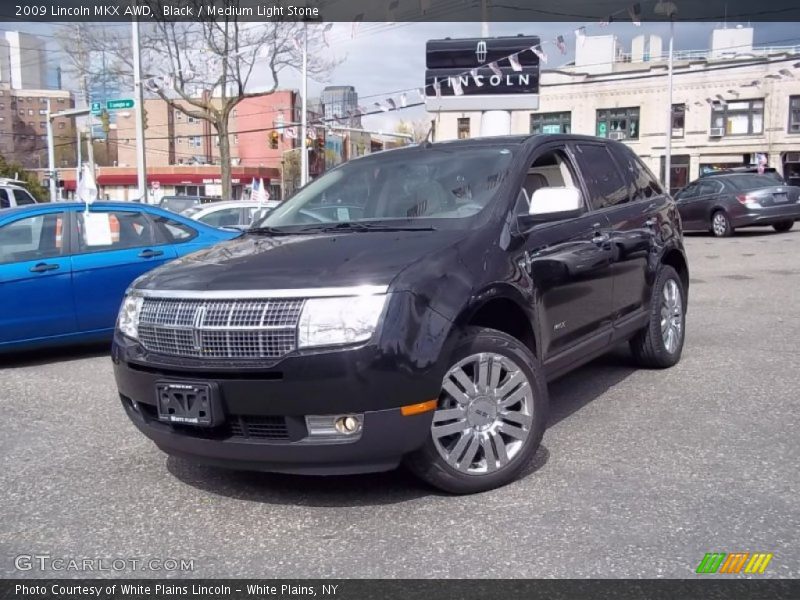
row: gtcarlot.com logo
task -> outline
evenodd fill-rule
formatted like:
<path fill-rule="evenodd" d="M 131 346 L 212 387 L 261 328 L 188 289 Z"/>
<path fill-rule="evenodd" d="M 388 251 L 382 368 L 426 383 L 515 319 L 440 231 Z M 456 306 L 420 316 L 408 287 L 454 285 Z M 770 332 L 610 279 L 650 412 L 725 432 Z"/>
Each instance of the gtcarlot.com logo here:
<path fill-rule="evenodd" d="M 773 557 L 773 553 L 706 553 L 697 568 L 695 573 L 702 574 L 763 574 L 767 567 Z"/>
<path fill-rule="evenodd" d="M 170 571 L 187 572 L 194 571 L 194 559 L 174 558 L 130 557 L 56 557 L 46 554 L 22 554 L 15 557 L 14 564 L 15 569 L 19 571 L 86 572 L 100 572 Z"/>

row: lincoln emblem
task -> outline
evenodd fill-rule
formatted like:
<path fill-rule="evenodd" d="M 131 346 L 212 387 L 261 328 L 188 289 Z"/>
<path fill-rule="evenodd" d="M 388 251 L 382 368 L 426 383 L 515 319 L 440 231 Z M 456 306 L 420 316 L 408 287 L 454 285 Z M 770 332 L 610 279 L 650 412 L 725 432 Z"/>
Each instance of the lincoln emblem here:
<path fill-rule="evenodd" d="M 476 54 L 477 59 L 480 64 L 486 63 L 487 55 L 487 45 L 485 41 L 481 40 L 477 45 Z"/>

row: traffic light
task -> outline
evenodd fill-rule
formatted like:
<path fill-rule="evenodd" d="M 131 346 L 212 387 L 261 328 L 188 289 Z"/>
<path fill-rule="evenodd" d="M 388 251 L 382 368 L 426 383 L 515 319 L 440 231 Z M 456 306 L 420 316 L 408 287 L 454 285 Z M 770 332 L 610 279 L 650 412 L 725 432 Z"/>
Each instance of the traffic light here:
<path fill-rule="evenodd" d="M 270 148 L 274 150 L 278 149 L 279 135 L 278 131 L 273 130 L 270 135 Z"/>

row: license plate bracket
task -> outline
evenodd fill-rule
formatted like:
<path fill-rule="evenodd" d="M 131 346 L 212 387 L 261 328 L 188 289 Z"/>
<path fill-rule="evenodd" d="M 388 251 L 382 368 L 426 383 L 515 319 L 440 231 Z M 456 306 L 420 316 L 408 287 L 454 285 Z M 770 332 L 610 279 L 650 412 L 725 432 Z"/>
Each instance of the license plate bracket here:
<path fill-rule="evenodd" d="M 213 427 L 224 422 L 224 415 L 222 409 L 217 386 L 211 383 L 173 382 L 166 381 L 156 383 L 156 399 L 158 419 L 174 425 L 182 425 L 202 427 Z"/>
<path fill-rule="evenodd" d="M 789 199 L 788 198 L 788 194 L 786 193 L 777 193 L 773 194 L 773 199 L 774 203 L 778 204 L 787 203 Z"/>

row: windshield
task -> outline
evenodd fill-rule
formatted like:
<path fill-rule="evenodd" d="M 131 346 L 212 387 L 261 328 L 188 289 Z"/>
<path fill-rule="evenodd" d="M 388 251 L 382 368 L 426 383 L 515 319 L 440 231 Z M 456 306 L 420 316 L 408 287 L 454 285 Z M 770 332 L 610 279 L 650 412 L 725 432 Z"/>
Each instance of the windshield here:
<path fill-rule="evenodd" d="M 445 227 L 464 228 L 469 227 L 469 218 L 477 214 L 490 204 L 508 171 L 513 155 L 510 149 L 498 147 L 462 148 L 433 148 L 378 154 L 346 163 L 311 183 L 273 211 L 256 225 L 260 228 L 276 228 L 297 227 L 308 229 L 331 227 L 347 228 L 348 224 L 374 227 Z"/>

